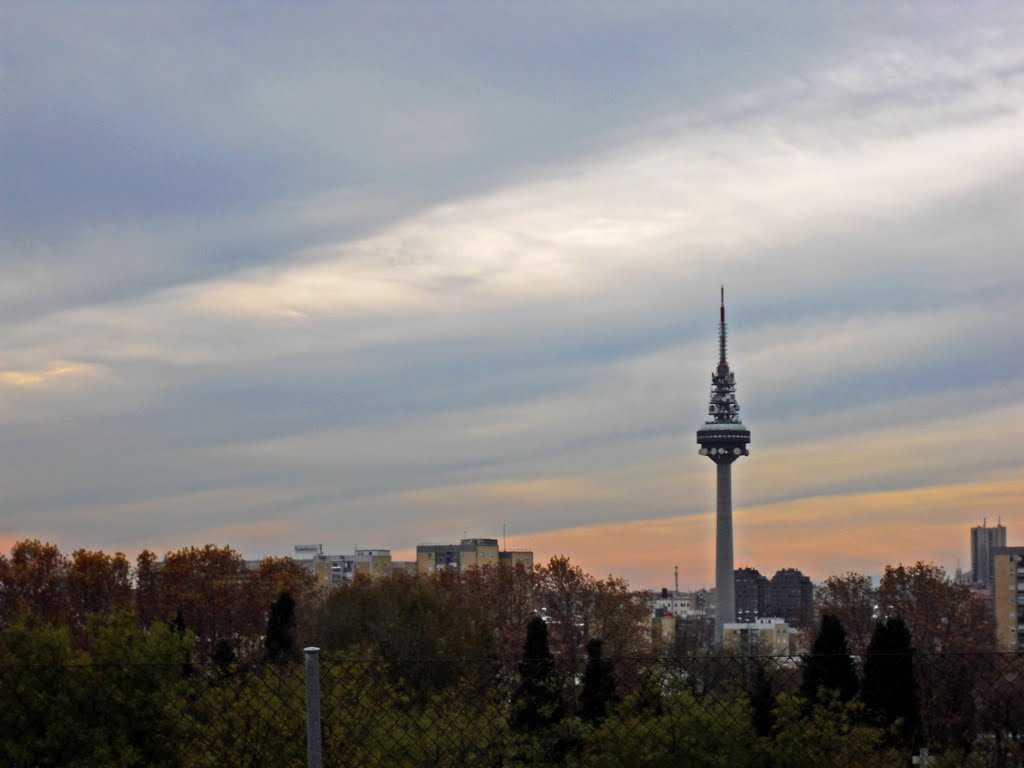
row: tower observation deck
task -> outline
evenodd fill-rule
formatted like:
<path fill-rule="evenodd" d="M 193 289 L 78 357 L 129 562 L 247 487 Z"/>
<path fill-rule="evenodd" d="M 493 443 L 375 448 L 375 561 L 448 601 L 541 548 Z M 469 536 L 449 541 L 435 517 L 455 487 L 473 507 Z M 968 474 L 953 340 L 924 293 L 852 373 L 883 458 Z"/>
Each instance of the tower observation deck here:
<path fill-rule="evenodd" d="M 731 465 L 738 458 L 749 455 L 750 432 L 739 419 L 739 407 L 735 392 L 735 377 L 727 361 L 727 329 L 725 314 L 723 286 L 721 297 L 719 332 L 719 362 L 712 375 L 711 397 L 708 409 L 709 419 L 697 431 L 697 442 L 700 446 L 699 455 L 708 456 L 716 465 L 717 475 L 716 536 L 716 615 L 715 630 L 716 642 L 722 642 L 724 623 L 735 621 L 735 599 L 731 488 Z"/>

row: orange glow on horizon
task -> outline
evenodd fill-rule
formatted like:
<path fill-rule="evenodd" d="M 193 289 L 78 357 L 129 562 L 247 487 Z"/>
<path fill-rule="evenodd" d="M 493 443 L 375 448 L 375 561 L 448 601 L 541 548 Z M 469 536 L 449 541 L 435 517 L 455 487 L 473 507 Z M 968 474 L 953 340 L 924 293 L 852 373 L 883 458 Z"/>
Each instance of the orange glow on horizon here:
<path fill-rule="evenodd" d="M 808 498 L 734 510 L 735 567 L 753 566 L 768 577 L 782 567 L 797 567 L 816 581 L 849 570 L 870 574 L 881 573 L 887 563 L 933 561 L 952 571 L 958 557 L 966 557 L 960 566 L 969 568 L 969 527 L 1002 515 L 1004 522 L 1024 505 L 1024 480 L 1016 479 L 929 487 L 906 490 Z M 713 514 L 704 514 L 575 527 L 528 535 L 538 563 L 558 554 L 568 555 L 596 577 L 611 574 L 625 577 L 636 587 L 672 586 L 673 566 L 679 565 L 681 588 L 713 585 L 714 534 Z"/>

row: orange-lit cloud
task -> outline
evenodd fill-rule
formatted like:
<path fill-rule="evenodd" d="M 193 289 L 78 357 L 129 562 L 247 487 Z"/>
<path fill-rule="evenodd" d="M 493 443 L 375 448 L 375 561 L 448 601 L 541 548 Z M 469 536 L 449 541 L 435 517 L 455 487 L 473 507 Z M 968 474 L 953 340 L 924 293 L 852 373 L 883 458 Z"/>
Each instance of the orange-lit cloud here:
<path fill-rule="evenodd" d="M 95 372 L 95 368 L 88 364 L 69 362 L 53 362 L 47 368 L 39 370 L 6 370 L 0 371 L 0 383 L 14 387 L 27 389 L 43 386 L 59 380 L 72 378 L 90 374 Z"/>

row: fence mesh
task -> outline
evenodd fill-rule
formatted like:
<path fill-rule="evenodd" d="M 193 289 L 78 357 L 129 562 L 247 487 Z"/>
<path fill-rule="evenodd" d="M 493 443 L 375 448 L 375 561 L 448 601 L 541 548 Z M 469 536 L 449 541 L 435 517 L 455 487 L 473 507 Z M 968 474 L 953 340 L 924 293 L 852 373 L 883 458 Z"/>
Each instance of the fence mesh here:
<path fill-rule="evenodd" d="M 809 694 L 804 681 L 808 657 L 615 658 L 589 670 L 585 658 L 531 666 L 518 660 L 361 660 L 325 655 L 319 664 L 323 766 L 572 766 L 602 768 L 677 766 L 971 766 L 1001 768 L 1024 765 L 1024 656 L 1017 654 L 920 654 L 852 661 L 862 678 L 866 662 L 880 664 L 889 690 L 863 691 L 846 701 L 826 685 Z M 306 688 L 302 661 L 280 663 L 0 665 L 0 764 L 8 766 L 300 766 L 306 765 Z"/>

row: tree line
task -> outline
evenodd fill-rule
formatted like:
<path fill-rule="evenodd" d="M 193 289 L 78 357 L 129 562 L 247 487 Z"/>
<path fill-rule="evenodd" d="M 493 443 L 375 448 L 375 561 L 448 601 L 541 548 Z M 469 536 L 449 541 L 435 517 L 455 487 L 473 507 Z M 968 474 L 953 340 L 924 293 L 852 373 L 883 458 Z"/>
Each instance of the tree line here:
<path fill-rule="evenodd" d="M 573 662 L 584 657 L 588 640 L 602 639 L 607 654 L 622 656 L 651 654 L 649 596 L 631 591 L 626 581 L 615 577 L 595 578 L 563 556 L 531 569 L 520 567 L 480 568 L 421 577 L 400 572 L 378 581 L 361 578 L 332 589 L 322 589 L 310 569 L 290 558 L 267 557 L 250 569 L 240 554 L 228 546 L 188 547 L 166 553 L 162 559 L 144 549 L 132 563 L 122 554 L 80 549 L 67 556 L 52 544 L 27 539 L 14 544 L 7 556 L 0 554 L 0 631 L 20 612 L 50 626 L 67 628 L 75 642 L 83 642 L 88 616 L 127 612 L 144 628 L 160 622 L 194 634 L 198 658 L 210 658 L 219 647 L 243 659 L 256 659 L 264 652 L 271 607 L 286 592 L 292 605 L 277 625 L 294 623 L 288 650 L 306 643 L 328 649 L 373 652 L 388 658 L 513 658 L 522 647 L 527 623 L 535 615 L 544 615 L 551 629 L 551 644 L 557 656 Z M 886 567 L 877 588 L 866 574 L 849 573 L 830 576 L 815 590 L 816 617 L 831 613 L 844 624 L 852 653 L 865 654 L 877 621 L 900 618 L 914 637 L 917 650 L 927 652 L 994 650 L 995 636 L 990 605 L 973 597 L 967 586 L 953 583 L 939 566 L 922 563 Z"/>
<path fill-rule="evenodd" d="M 188 547 L 166 553 L 162 559 L 146 549 L 132 563 L 123 555 L 78 549 L 68 557 L 52 544 L 27 539 L 16 543 L 8 556 L 0 555 L 0 632 L 19 615 L 34 623 L 68 630 L 73 646 L 86 647 L 90 617 L 126 614 L 142 628 L 160 624 L 194 636 L 194 656 L 201 661 L 219 655 L 249 662 L 268 654 L 294 654 L 302 645 L 387 659 L 513 658 L 522 646 L 529 619 L 542 614 L 551 628 L 552 644 L 559 656 L 572 661 L 583 657 L 588 640 L 600 637 L 610 652 L 621 655 L 640 655 L 649 651 L 650 597 L 630 590 L 626 581 L 612 576 L 602 579 L 589 575 L 565 556 L 531 568 L 499 566 L 421 576 L 401 572 L 375 581 L 359 575 L 350 583 L 323 589 L 307 566 L 290 558 L 264 558 L 253 568 L 231 547 Z"/>
<path fill-rule="evenodd" d="M 913 565 L 887 565 L 876 588 L 868 575 L 851 572 L 830 576 L 815 591 L 816 610 L 819 618 L 828 614 L 835 616 L 845 628 L 851 652 L 861 655 L 866 652 L 878 622 L 900 619 L 914 638 L 915 649 L 922 652 L 971 652 L 995 650 L 995 631 L 992 607 L 989 600 L 975 596 L 967 585 L 954 583 L 940 566 L 930 563 L 919 562 Z"/>
<path fill-rule="evenodd" d="M 594 578 L 564 557 L 533 568 L 490 567 L 419 577 L 404 574 L 321 589 L 307 568 L 289 559 L 268 558 L 252 569 L 228 547 L 185 548 L 158 558 L 145 551 L 132 563 L 122 555 L 80 550 L 66 556 L 50 544 L 24 540 L 0 557 L 0 730 L 0 762 L 12 765 L 290 765 L 302 762 L 303 692 L 299 649 L 310 642 L 323 648 L 322 695 L 327 764 L 648 766 L 745 764 L 758 766 L 901 765 L 925 742 L 941 753 L 939 765 L 1010 765 L 1021 758 L 1023 714 L 1017 689 L 1024 671 L 1017 656 L 971 653 L 993 649 L 992 627 L 984 606 L 932 564 L 889 567 L 877 588 L 864 576 L 849 573 L 828 579 L 816 597 L 821 622 L 806 653 L 796 658 L 732 658 L 715 651 L 696 659 L 652 656 L 648 598 L 614 577 Z"/>

